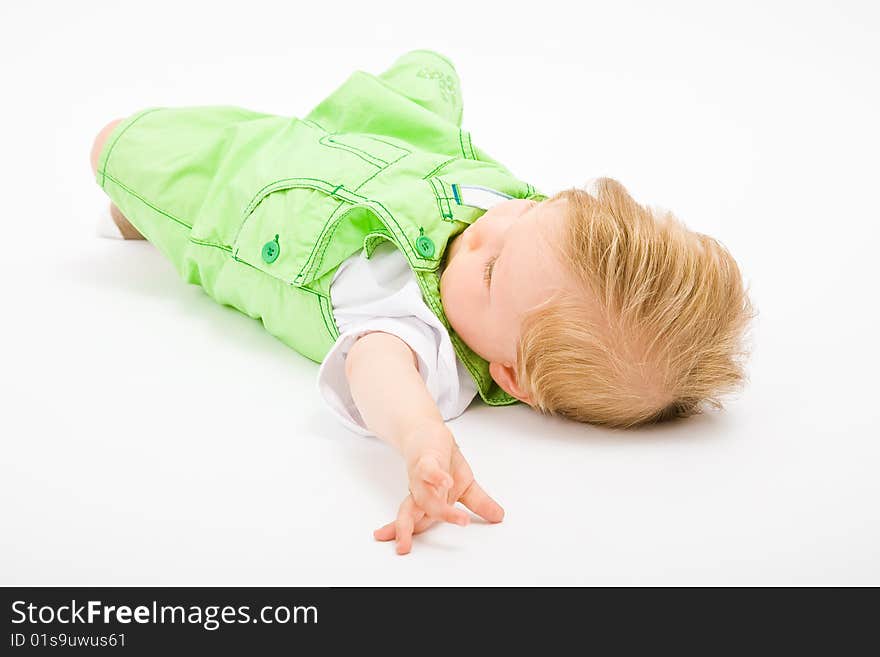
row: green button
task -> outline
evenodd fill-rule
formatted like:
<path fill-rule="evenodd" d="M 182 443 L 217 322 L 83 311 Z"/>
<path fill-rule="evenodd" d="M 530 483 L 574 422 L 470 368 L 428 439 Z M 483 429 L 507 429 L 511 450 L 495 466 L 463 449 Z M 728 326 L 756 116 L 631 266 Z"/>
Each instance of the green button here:
<path fill-rule="evenodd" d="M 271 264 L 278 258 L 280 251 L 280 247 L 278 243 L 278 235 L 276 235 L 274 239 L 265 243 L 262 248 L 262 258 L 267 264 Z"/>
<path fill-rule="evenodd" d="M 435 252 L 435 245 L 431 239 L 423 234 L 423 229 L 420 227 L 420 236 L 416 241 L 416 248 L 420 255 L 426 258 L 429 258 L 433 256 Z"/>

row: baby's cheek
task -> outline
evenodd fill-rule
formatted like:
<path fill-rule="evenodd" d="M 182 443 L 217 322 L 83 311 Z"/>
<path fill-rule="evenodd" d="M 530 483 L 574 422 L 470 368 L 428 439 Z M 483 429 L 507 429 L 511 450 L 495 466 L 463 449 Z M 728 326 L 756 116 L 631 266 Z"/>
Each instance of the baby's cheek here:
<path fill-rule="evenodd" d="M 460 269 L 449 272 L 451 274 L 446 281 L 446 286 L 441 288 L 441 296 L 446 314 L 451 323 L 455 324 L 458 330 L 465 328 L 471 324 L 471 316 L 475 310 L 473 286 L 462 275 L 463 271 Z"/>

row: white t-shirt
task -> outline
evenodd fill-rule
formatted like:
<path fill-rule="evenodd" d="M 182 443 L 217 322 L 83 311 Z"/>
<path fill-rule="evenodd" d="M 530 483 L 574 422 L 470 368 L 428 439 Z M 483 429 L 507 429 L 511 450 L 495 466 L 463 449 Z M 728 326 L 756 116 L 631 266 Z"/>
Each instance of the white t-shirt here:
<path fill-rule="evenodd" d="M 334 314 L 340 335 L 322 362 L 318 374 L 318 389 L 331 410 L 343 424 L 356 433 L 374 435 L 366 426 L 352 398 L 345 373 L 345 358 L 355 341 L 366 332 L 378 330 L 396 335 L 409 345 L 417 356 L 419 372 L 445 421 L 460 416 L 477 394 L 476 384 L 467 369 L 456 355 L 447 330 L 424 301 L 417 281 L 404 255 L 391 243 L 386 241 L 377 246 L 369 260 L 362 251 L 348 258 L 340 265 L 331 283 L 330 294 Z"/>

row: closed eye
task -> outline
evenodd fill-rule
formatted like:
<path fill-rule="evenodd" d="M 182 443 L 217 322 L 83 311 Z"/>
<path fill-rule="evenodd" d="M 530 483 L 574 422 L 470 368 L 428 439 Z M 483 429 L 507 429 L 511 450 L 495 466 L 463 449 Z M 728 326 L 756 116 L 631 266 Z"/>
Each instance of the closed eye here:
<path fill-rule="evenodd" d="M 486 264 L 484 268 L 484 280 L 487 288 L 491 285 L 492 274 L 495 262 L 497 260 L 497 256 L 493 256 Z"/>

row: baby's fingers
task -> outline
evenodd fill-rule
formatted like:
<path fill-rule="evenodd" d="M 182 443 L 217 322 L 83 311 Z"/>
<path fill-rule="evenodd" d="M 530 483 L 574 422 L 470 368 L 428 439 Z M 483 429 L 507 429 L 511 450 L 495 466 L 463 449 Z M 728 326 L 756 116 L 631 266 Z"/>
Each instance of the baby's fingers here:
<path fill-rule="evenodd" d="M 393 521 L 373 531 L 374 538 L 379 541 L 384 541 L 393 540 L 396 535 L 395 525 L 397 521 Z"/>
<path fill-rule="evenodd" d="M 423 516 L 422 518 L 415 523 L 413 534 L 418 534 L 424 531 L 434 524 L 435 524 L 435 520 L 427 516 Z"/>
<path fill-rule="evenodd" d="M 379 541 L 386 541 L 393 540 L 396 535 L 396 521 L 393 521 L 374 531 L 374 538 Z M 413 531 L 413 535 L 419 534 L 435 524 L 435 520 L 423 514 L 416 514 L 422 517 L 415 522 Z"/>
<path fill-rule="evenodd" d="M 435 457 L 424 457 L 420 459 L 416 465 L 414 474 L 420 479 L 438 488 L 449 488 L 454 484 L 452 476 L 441 467 L 439 460 Z"/>
<path fill-rule="evenodd" d="M 447 502 L 446 497 L 445 488 L 438 491 L 426 485 L 418 488 L 412 495 L 419 507 L 429 516 L 436 520 L 440 520 L 460 525 L 465 526 L 469 523 L 470 519 L 469 515 L 464 511 Z"/>
<path fill-rule="evenodd" d="M 475 480 L 472 480 L 471 484 L 467 487 L 459 499 L 467 507 L 475 513 L 490 522 L 496 523 L 501 521 L 504 516 L 504 511 L 502 507 L 483 490 Z"/>
<path fill-rule="evenodd" d="M 395 529 L 397 546 L 396 545 L 397 554 L 406 554 L 410 552 L 412 543 L 412 535 L 414 526 L 414 522 L 412 516 L 412 498 L 408 496 L 401 506 L 396 523 Z"/>
<path fill-rule="evenodd" d="M 470 519 L 468 514 L 454 506 L 454 499 L 451 503 L 447 499 L 447 493 L 449 489 L 448 482 L 452 478 L 446 473 L 442 473 L 444 478 L 442 484 L 434 484 L 429 480 L 424 479 L 415 483 L 410 492 L 416 504 L 428 515 L 436 519 L 466 526 Z M 435 481 L 439 478 L 434 477 Z"/>
<path fill-rule="evenodd" d="M 411 550 L 412 538 L 415 523 L 423 518 L 424 512 L 415 506 L 412 496 L 408 495 L 401 505 L 396 520 L 374 531 L 374 538 L 380 541 L 397 540 L 397 554 L 406 554 Z"/>

